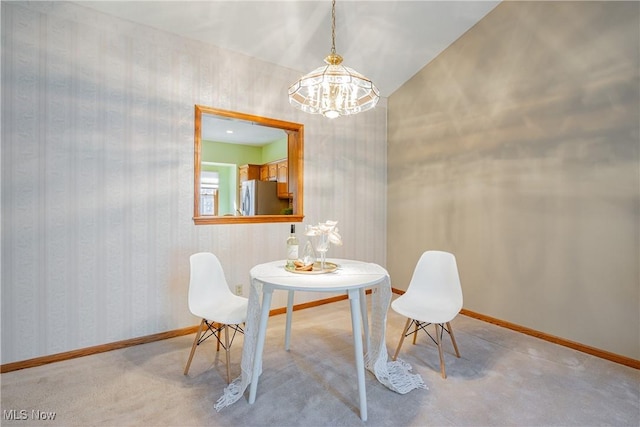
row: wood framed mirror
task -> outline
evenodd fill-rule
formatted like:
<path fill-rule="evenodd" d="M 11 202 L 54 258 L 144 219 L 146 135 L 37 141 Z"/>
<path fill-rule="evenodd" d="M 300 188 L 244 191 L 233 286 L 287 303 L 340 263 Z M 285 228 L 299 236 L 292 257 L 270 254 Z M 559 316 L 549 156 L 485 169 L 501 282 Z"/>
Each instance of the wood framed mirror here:
<path fill-rule="evenodd" d="M 196 225 L 215 224 L 285 222 L 301 222 L 303 218 L 303 162 L 304 128 L 301 124 L 199 105 L 195 105 L 194 168 L 194 221 Z"/>

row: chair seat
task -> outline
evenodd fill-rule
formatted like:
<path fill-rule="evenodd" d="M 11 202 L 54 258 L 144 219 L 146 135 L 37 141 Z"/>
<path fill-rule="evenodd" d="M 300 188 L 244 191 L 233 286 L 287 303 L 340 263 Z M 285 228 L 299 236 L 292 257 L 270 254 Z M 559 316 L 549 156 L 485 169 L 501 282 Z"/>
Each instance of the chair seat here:
<path fill-rule="evenodd" d="M 460 309 L 454 305 L 449 301 L 434 299 L 427 301 L 422 301 L 405 294 L 394 300 L 391 305 L 392 309 L 405 317 L 417 320 L 421 322 L 442 324 L 450 321 L 459 313 Z"/>
<path fill-rule="evenodd" d="M 219 301 L 215 302 L 205 302 L 197 307 L 194 307 L 192 311 L 194 315 L 207 319 L 209 321 L 218 323 L 231 325 L 244 323 L 246 321 L 248 302 L 246 298 L 240 297 L 232 294 L 225 298 L 223 302 Z"/>

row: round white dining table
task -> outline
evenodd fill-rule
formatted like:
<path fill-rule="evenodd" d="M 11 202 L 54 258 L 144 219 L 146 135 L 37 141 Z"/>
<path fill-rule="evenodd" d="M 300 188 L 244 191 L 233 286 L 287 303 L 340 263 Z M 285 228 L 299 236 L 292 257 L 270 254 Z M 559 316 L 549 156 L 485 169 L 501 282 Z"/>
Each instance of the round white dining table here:
<path fill-rule="evenodd" d="M 286 260 L 282 260 L 256 265 L 250 270 L 251 282 L 247 320 L 245 327 L 245 338 L 241 365 L 242 375 L 228 386 L 216 405 L 217 411 L 239 399 L 250 384 L 249 403 L 253 404 L 256 399 L 259 377 L 262 371 L 262 359 L 273 290 L 284 290 L 288 292 L 285 342 L 285 349 L 289 350 L 294 295 L 295 291 L 346 293 L 350 303 L 355 363 L 359 397 L 360 416 L 363 421 L 367 421 L 367 406 L 365 382 L 365 367 L 373 372 L 378 380 L 391 389 L 403 394 L 413 389 L 426 387 L 419 375 L 408 373 L 409 366 L 403 362 L 389 362 L 385 342 L 385 332 L 386 316 L 391 298 L 391 287 L 388 272 L 382 267 L 373 263 L 343 259 L 330 259 L 326 261 L 339 265 L 336 270 L 328 273 L 314 274 L 291 272 L 285 269 Z M 369 324 L 365 292 L 370 287 L 372 291 L 371 328 Z M 365 361 L 364 344 L 367 349 Z M 365 340 L 363 345 L 363 331 Z"/>

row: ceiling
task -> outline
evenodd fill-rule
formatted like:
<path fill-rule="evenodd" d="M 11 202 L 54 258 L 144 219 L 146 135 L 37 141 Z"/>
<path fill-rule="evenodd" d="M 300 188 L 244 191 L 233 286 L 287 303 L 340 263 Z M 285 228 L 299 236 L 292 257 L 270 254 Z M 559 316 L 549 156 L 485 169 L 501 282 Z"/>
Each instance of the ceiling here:
<path fill-rule="evenodd" d="M 331 0 L 250 1 L 240 0 L 182 1 L 148 0 L 144 1 L 76 1 L 75 3 L 130 21 L 234 51 L 291 69 L 299 71 L 301 76 L 324 64 L 323 59 L 331 51 Z M 379 89 L 381 96 L 388 97 L 403 84 L 495 7 L 501 1 L 456 1 L 452 0 L 420 1 L 336 0 L 336 52 L 345 58 L 343 64 L 370 78 Z M 278 135 L 264 134 L 267 128 L 235 121 L 216 122 L 212 117 L 203 115 L 202 138 L 208 140 L 262 145 L 280 138 L 281 130 Z M 236 127 L 233 135 L 225 132 L 232 126 Z"/>
<path fill-rule="evenodd" d="M 300 72 L 301 76 L 324 64 L 323 59 L 331 50 L 331 0 L 247 1 L 242 0 L 180 1 L 151 1 L 77 1 L 76 3 L 134 22 L 238 52 Z M 403 84 L 495 7 L 501 1 L 456 1 L 452 0 L 432 1 L 377 1 L 336 0 L 336 52 L 344 58 L 343 64 L 370 78 L 379 89 L 381 96 L 388 97 Z"/>
<path fill-rule="evenodd" d="M 221 117 L 203 113 L 201 120 L 201 139 L 205 141 L 211 141 L 240 144 L 244 145 L 263 146 L 276 141 L 284 139 L 288 136 L 282 129 L 267 127 L 248 121 Z"/>

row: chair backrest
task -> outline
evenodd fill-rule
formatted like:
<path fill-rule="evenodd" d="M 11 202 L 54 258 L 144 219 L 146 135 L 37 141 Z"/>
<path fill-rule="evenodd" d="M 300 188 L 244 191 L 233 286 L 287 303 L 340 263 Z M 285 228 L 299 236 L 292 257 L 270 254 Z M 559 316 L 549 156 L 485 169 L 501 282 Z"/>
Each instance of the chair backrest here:
<path fill-rule="evenodd" d="M 455 256 L 449 252 L 439 251 L 426 251 L 421 256 L 416 266 L 407 290 L 406 294 L 411 295 L 411 298 L 422 299 L 426 298 L 438 301 L 446 305 L 451 311 L 457 313 L 462 309 L 463 301 L 462 290 Z"/>
<path fill-rule="evenodd" d="M 206 307 L 211 307 L 212 302 L 221 301 L 229 295 L 233 295 L 226 280 L 222 266 L 219 260 L 213 253 L 207 252 L 203 252 L 190 255 L 190 276 L 188 300 L 189 308 L 192 313 L 203 318 L 203 309 Z"/>

